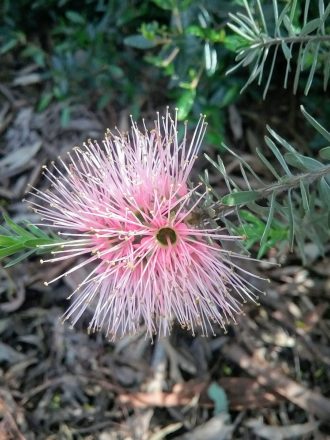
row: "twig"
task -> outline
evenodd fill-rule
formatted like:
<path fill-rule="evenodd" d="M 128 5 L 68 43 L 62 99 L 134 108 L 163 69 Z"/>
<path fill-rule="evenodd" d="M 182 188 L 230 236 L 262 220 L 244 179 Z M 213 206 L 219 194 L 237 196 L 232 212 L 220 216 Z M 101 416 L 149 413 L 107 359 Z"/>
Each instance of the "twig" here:
<path fill-rule="evenodd" d="M 279 371 L 273 368 L 264 360 L 250 356 L 238 345 L 228 345 L 223 348 L 224 355 L 232 361 L 236 363 L 249 374 L 255 377 L 260 385 L 271 389 L 303 409 L 312 414 L 325 421 L 329 421 L 330 407 L 330 399 L 326 398 L 317 392 L 311 390 L 289 378 Z"/>

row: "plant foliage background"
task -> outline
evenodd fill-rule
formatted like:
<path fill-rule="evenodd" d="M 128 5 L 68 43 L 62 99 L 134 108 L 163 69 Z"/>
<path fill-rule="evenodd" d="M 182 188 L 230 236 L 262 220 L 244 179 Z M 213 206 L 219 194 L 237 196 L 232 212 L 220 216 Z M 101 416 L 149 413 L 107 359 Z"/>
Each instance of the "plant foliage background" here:
<path fill-rule="evenodd" d="M 29 438 L 101 438 L 102 433 L 114 438 L 183 438 L 219 416 L 232 438 L 272 438 L 285 429 L 312 438 L 324 438 L 327 427 L 313 422 L 324 419 L 322 412 L 271 385 L 267 391 L 274 392 L 275 406 L 263 394 L 251 404 L 243 395 L 236 402 L 230 380 L 236 378 L 236 389 L 253 389 L 255 382 L 244 382 L 249 371 L 253 381 L 275 367 L 309 391 L 316 389 L 319 406 L 328 409 L 329 379 L 329 315 L 326 304 L 329 299 L 330 143 L 330 103 L 328 86 L 330 73 L 330 3 L 322 0 L 207 0 L 202 2 L 194 0 L 49 0 L 3 0 L 0 6 L 0 206 L 3 216 L 0 232 L 1 286 L 1 311 L 0 330 L 4 341 L 0 352 L 7 383 L 1 390 L 8 435 L 25 435 Z M 30 225 L 37 220 L 21 203 L 27 184 L 47 185 L 39 175 L 39 167 L 90 137 L 101 137 L 105 128 L 116 125 L 126 131 L 128 116 L 152 120 L 155 110 L 163 110 L 167 105 L 178 110 L 179 120 L 188 119 L 192 127 L 201 113 L 205 114 L 209 125 L 201 158 L 196 171 L 211 190 L 201 209 L 201 216 L 218 225 L 225 224 L 230 232 L 245 236 L 244 249 L 264 262 L 263 275 L 272 281 L 259 312 L 249 309 L 240 327 L 233 329 L 225 342 L 219 334 L 218 343 L 193 341 L 185 335 L 174 335 L 170 341 L 160 342 L 153 349 L 140 342 L 140 349 L 130 358 L 121 347 L 105 347 L 101 340 L 86 337 L 79 328 L 68 335 L 66 329 L 58 330 L 55 318 L 65 306 L 64 298 L 74 280 L 60 284 L 50 293 L 40 286 L 44 278 L 35 255 L 41 253 L 40 244 L 57 247 L 58 239 Z M 202 399 L 185 417 L 181 404 L 177 413 L 154 404 L 143 410 L 144 427 L 133 426 L 139 411 L 134 409 L 134 392 L 156 388 L 157 392 L 174 392 L 175 386 L 190 380 L 204 384 L 205 395 L 218 411 L 205 410 Z M 254 374 L 253 357 L 248 372 L 241 366 L 242 348 L 253 354 L 262 352 L 268 366 Z M 132 410 L 124 414 L 116 403 L 128 391 Z M 76 381 L 69 393 L 60 378 L 64 372 Z M 86 389 L 100 383 L 109 388 L 108 395 Z M 212 380 L 223 389 L 209 397 L 209 384 Z M 229 397 L 230 410 L 219 402 L 224 394 Z M 92 366 L 89 359 L 96 349 L 101 354 Z M 49 347 L 54 338 L 61 341 L 54 351 Z M 281 263 L 282 268 L 268 267 L 266 261 Z M 233 425 L 237 411 L 243 411 L 238 425 Z M 87 356 L 79 352 L 82 341 L 87 348 Z M 232 350 L 220 350 L 224 344 L 232 343 Z M 38 368 L 28 359 L 37 359 L 42 367 Z M 154 380 L 160 367 L 161 382 Z M 83 378 L 87 371 L 93 371 L 93 377 Z M 11 416 L 22 411 L 22 420 Z M 56 367 L 47 371 L 56 358 Z M 261 427 L 269 433 L 262 437 Z M 30 330 L 24 337 L 24 325 Z M 56 385 L 42 387 L 48 381 Z M 259 384 L 258 392 L 266 392 Z"/>

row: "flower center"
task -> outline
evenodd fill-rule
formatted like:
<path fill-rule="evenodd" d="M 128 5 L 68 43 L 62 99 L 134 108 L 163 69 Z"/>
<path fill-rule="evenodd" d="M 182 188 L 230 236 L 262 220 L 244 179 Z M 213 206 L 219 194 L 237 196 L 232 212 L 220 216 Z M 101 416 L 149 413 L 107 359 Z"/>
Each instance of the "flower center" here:
<path fill-rule="evenodd" d="M 167 246 L 171 244 L 175 244 L 177 240 L 177 235 L 175 231 L 172 228 L 167 227 L 159 229 L 156 235 L 156 238 L 161 245 Z"/>

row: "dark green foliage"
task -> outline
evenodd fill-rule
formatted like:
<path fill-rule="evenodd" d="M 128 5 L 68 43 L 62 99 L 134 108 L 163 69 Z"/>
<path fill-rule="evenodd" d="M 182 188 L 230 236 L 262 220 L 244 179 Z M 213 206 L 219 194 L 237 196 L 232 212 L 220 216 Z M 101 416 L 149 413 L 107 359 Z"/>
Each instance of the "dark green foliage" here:
<path fill-rule="evenodd" d="M 222 1 L 220 6 L 218 2 L 210 1 L 201 2 L 194 0 L 189 1 L 173 1 L 165 2 L 153 1 L 167 14 L 167 20 L 159 23 L 153 19 L 149 21 L 147 15 L 137 34 L 125 39 L 126 44 L 144 51 L 144 60 L 160 71 L 164 77 L 168 78 L 168 93 L 170 100 L 179 110 L 178 119 L 183 120 L 193 115 L 197 119 L 200 113 L 206 114 L 209 124 L 209 129 L 207 133 L 207 140 L 214 145 L 219 145 L 224 138 L 225 114 L 222 110 L 238 99 L 240 89 L 244 84 L 238 76 L 234 79 L 225 76 L 226 68 L 230 65 L 231 59 L 232 33 L 226 27 L 228 12 L 240 9 L 239 2 L 233 1 Z"/>

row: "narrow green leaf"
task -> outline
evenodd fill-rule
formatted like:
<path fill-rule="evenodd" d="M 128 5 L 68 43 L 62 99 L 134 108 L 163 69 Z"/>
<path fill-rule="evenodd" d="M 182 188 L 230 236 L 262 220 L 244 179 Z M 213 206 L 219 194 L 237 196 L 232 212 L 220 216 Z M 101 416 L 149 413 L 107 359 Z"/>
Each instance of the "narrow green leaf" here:
<path fill-rule="evenodd" d="M 50 239 L 50 237 L 42 230 L 36 226 L 27 222 L 26 223 L 26 227 L 35 237 L 39 238 Z"/>
<path fill-rule="evenodd" d="M 221 201 L 224 204 L 228 206 L 234 206 L 248 203 L 257 200 L 260 195 L 257 191 L 238 191 L 227 195 L 222 198 Z"/>
<path fill-rule="evenodd" d="M 253 60 L 259 55 L 259 51 L 258 50 L 254 50 L 249 52 L 248 51 L 248 54 L 246 50 L 247 55 L 244 58 L 243 66 L 245 67 L 252 63 Z"/>
<path fill-rule="evenodd" d="M 151 0 L 160 8 L 166 10 L 171 10 L 174 8 L 175 4 L 175 0 Z"/>
<path fill-rule="evenodd" d="M 330 14 L 330 2 L 327 6 L 325 10 L 324 9 L 324 2 L 323 4 L 323 8 L 324 12 L 322 13 L 320 10 L 320 15 L 322 19 L 322 20 L 324 24 L 326 20 Z M 321 4 L 322 4 L 323 0 L 322 0 L 318 3 Z"/>
<path fill-rule="evenodd" d="M 30 233 L 25 229 L 18 225 L 13 221 L 12 221 L 6 213 L 3 213 L 3 217 L 4 217 L 6 223 L 10 229 L 18 234 L 19 236 L 29 238 L 33 238 L 33 235 Z"/>
<path fill-rule="evenodd" d="M 304 45 L 302 42 L 299 47 L 299 50 L 296 61 L 296 69 L 294 79 L 293 89 L 293 93 L 296 94 L 298 88 L 300 76 L 303 66 L 303 55 Z"/>
<path fill-rule="evenodd" d="M 318 29 L 322 24 L 322 20 L 320 18 L 316 18 L 306 23 L 304 27 L 302 29 L 300 33 L 301 36 L 303 36 L 311 33 Z"/>
<path fill-rule="evenodd" d="M 293 24 L 289 17 L 286 14 L 283 18 L 283 23 L 289 34 L 289 36 L 293 36 L 295 35 L 295 31 L 293 27 Z"/>
<path fill-rule="evenodd" d="M 321 169 L 325 166 L 320 162 L 315 159 L 305 156 L 302 155 L 296 152 L 297 153 L 285 153 L 284 157 L 285 157 L 286 162 L 290 165 L 302 170 L 312 171 L 316 171 Z"/>
<path fill-rule="evenodd" d="M 248 18 L 249 22 L 251 25 L 255 33 L 258 34 L 260 31 L 258 26 L 254 19 L 252 12 L 249 6 L 249 4 L 247 0 L 243 0 L 243 3 L 245 7 L 248 14 Z M 241 14 L 242 17 L 245 17 L 243 16 L 245 15 Z"/>
<path fill-rule="evenodd" d="M 70 21 L 76 24 L 85 24 L 85 18 L 80 14 L 74 11 L 66 11 L 65 15 Z"/>
<path fill-rule="evenodd" d="M 291 58 L 287 58 L 286 69 L 285 74 L 284 81 L 283 85 L 285 89 L 287 89 L 289 74 L 291 70 Z M 293 42 L 290 45 L 289 49 L 291 54 L 292 54 Z"/>
<path fill-rule="evenodd" d="M 7 268 L 11 267 L 27 258 L 35 252 L 35 249 L 31 249 L 26 252 L 25 252 L 12 260 L 3 267 Z"/>
<path fill-rule="evenodd" d="M 286 173 L 287 175 L 291 176 L 292 174 L 285 161 L 283 156 L 273 141 L 267 136 L 265 136 L 265 141 L 267 145 L 271 150 Z"/>
<path fill-rule="evenodd" d="M 255 228 L 257 226 L 262 228 L 263 231 L 264 227 L 264 223 L 256 216 L 251 212 L 243 209 L 238 211 L 240 212 L 239 213 L 240 217 L 248 222 L 253 223 L 253 228 Z"/>
<path fill-rule="evenodd" d="M 264 30 L 267 35 L 268 33 L 268 31 L 265 17 L 263 11 L 263 9 L 261 5 L 260 0 L 257 0 L 257 4 L 262 23 L 263 27 Z"/>
<path fill-rule="evenodd" d="M 255 39 L 255 36 L 259 34 L 259 30 L 255 27 L 253 30 L 254 22 L 250 20 L 247 16 L 243 14 L 238 12 L 236 15 L 231 13 L 228 14 L 231 20 L 235 22 L 235 24 L 239 26 L 240 30 L 242 30 Z"/>
<path fill-rule="evenodd" d="M 184 90 L 179 99 L 177 102 L 178 114 L 178 120 L 184 120 L 188 115 L 194 103 L 194 102 L 196 95 L 196 89 L 195 88 L 191 89 Z"/>
<path fill-rule="evenodd" d="M 262 59 L 261 63 L 260 60 L 263 53 L 261 50 L 258 55 L 258 57 L 254 64 L 254 66 L 248 79 L 242 88 L 240 92 L 241 93 L 243 93 L 247 88 L 258 76 L 259 74 L 259 77 L 262 76 L 263 69 L 264 65 L 264 62 L 265 58 Z M 264 57 L 266 56 L 267 56 L 267 48 L 264 52 Z M 243 65 L 244 67 L 244 62 Z"/>
<path fill-rule="evenodd" d="M 310 57 L 313 53 L 313 49 L 315 42 L 312 40 L 308 40 L 304 47 L 303 51 L 302 56 L 299 62 L 300 62 L 301 66 L 300 65 L 301 69 L 302 72 L 305 68 L 305 67 L 309 66 L 310 61 L 309 60 Z"/>
<path fill-rule="evenodd" d="M 0 249 L 0 260 L 6 257 L 14 254 L 22 250 L 24 250 L 24 244 L 23 247 L 21 243 L 18 243 L 2 249 Z"/>
<path fill-rule="evenodd" d="M 60 117 L 60 123 L 63 128 L 67 127 L 70 121 L 71 113 L 71 108 L 67 106 L 66 106 L 62 109 Z"/>
<path fill-rule="evenodd" d="M 330 146 L 328 146 L 323 148 L 319 151 L 319 155 L 322 159 L 329 160 L 330 160 Z"/>
<path fill-rule="evenodd" d="M 17 244 L 17 241 L 15 237 L 13 237 L 5 235 L 0 235 L 0 247 L 5 247 L 10 246 L 14 244 Z"/>
<path fill-rule="evenodd" d="M 269 214 L 268 216 L 266 225 L 261 238 L 260 241 L 260 246 L 264 246 L 267 240 L 270 228 L 273 220 L 275 204 L 275 192 L 273 192 L 271 197 L 269 209 Z"/>
<path fill-rule="evenodd" d="M 324 66 L 324 77 L 323 86 L 324 92 L 327 88 L 330 75 L 330 52 L 328 52 L 328 57 L 327 55 L 326 60 Z M 330 2 L 329 5 L 330 7 Z"/>
<path fill-rule="evenodd" d="M 289 240 L 291 253 L 293 251 L 293 247 L 295 234 L 295 227 L 294 214 L 294 210 L 292 201 L 291 190 L 292 192 L 291 188 L 288 192 L 288 205 L 289 225 Z"/>
<path fill-rule="evenodd" d="M 37 110 L 40 112 L 46 109 L 54 97 L 52 92 L 45 92 L 42 94 L 37 106 Z"/>
<path fill-rule="evenodd" d="M 276 46 L 274 52 L 272 62 L 270 68 L 268 77 L 264 90 L 263 95 L 263 99 L 265 99 L 268 91 L 273 74 L 276 60 L 277 58 L 277 54 L 279 46 Z"/>
<path fill-rule="evenodd" d="M 277 172 L 273 166 L 270 162 L 259 149 L 260 148 L 256 148 L 256 152 L 258 156 L 263 163 L 267 168 L 274 176 L 278 181 L 279 179 L 280 181 L 281 177 Z"/>
<path fill-rule="evenodd" d="M 319 185 L 319 189 L 320 195 L 325 204 L 330 208 L 330 185 L 329 185 L 324 177 L 323 176 L 320 180 Z"/>
<path fill-rule="evenodd" d="M 272 129 L 267 125 L 266 127 L 269 132 L 274 138 L 278 143 L 290 152 L 295 153 L 296 151 L 286 140 L 279 135 Z"/>
<path fill-rule="evenodd" d="M 329 142 L 330 142 L 330 132 L 329 132 L 314 118 L 308 113 L 302 105 L 301 104 L 300 108 L 304 116 L 313 127 Z"/>
<path fill-rule="evenodd" d="M 273 243 L 271 243 L 267 241 L 267 242 L 262 245 L 260 245 L 259 250 L 257 256 L 258 259 L 261 259 L 272 246 Z"/>
<path fill-rule="evenodd" d="M 214 161 L 211 157 L 206 154 L 205 153 L 205 158 L 223 175 L 227 174 L 226 173 L 226 172 L 223 162 L 219 156 L 219 161 L 218 163 Z"/>
<path fill-rule="evenodd" d="M 4 231 L 4 235 L 0 235 L 0 260 L 18 253 L 19 255 L 13 260 L 9 261 L 6 267 L 9 267 L 26 258 L 36 251 L 39 253 L 43 251 L 48 253 L 51 248 L 55 248 L 64 242 L 57 237 L 50 237 L 34 225 L 26 224 L 25 228 L 18 225 L 9 218 L 8 215 L 4 214 L 4 219 L 8 228 L 8 230 L 0 225 L 0 231 Z M 38 247 L 43 245 L 52 245 L 44 249 Z"/>
<path fill-rule="evenodd" d="M 124 43 L 125 45 L 139 49 L 149 49 L 153 48 L 157 45 L 157 41 L 148 39 L 141 35 L 132 35 L 125 38 L 124 39 Z"/>
<path fill-rule="evenodd" d="M 301 180 L 300 183 L 300 189 L 302 197 L 303 207 L 306 213 L 310 211 L 309 203 L 308 192 L 305 187 L 303 180 Z"/>
<path fill-rule="evenodd" d="M 290 60 L 292 57 L 292 52 L 288 45 L 286 44 L 284 40 L 281 43 L 282 50 L 285 57 L 287 61 L 291 61 Z"/>
<path fill-rule="evenodd" d="M 307 95 L 310 89 L 314 76 L 318 60 L 318 55 L 320 47 L 320 43 L 319 41 L 316 45 L 316 47 L 313 51 L 313 62 L 310 71 L 309 76 L 307 80 L 304 92 L 305 95 Z"/>
<path fill-rule="evenodd" d="M 254 36 L 251 36 L 244 32 L 237 26 L 231 23 L 228 23 L 227 26 L 237 34 L 243 38 L 244 40 L 248 40 L 250 42 L 254 42 Z"/>

